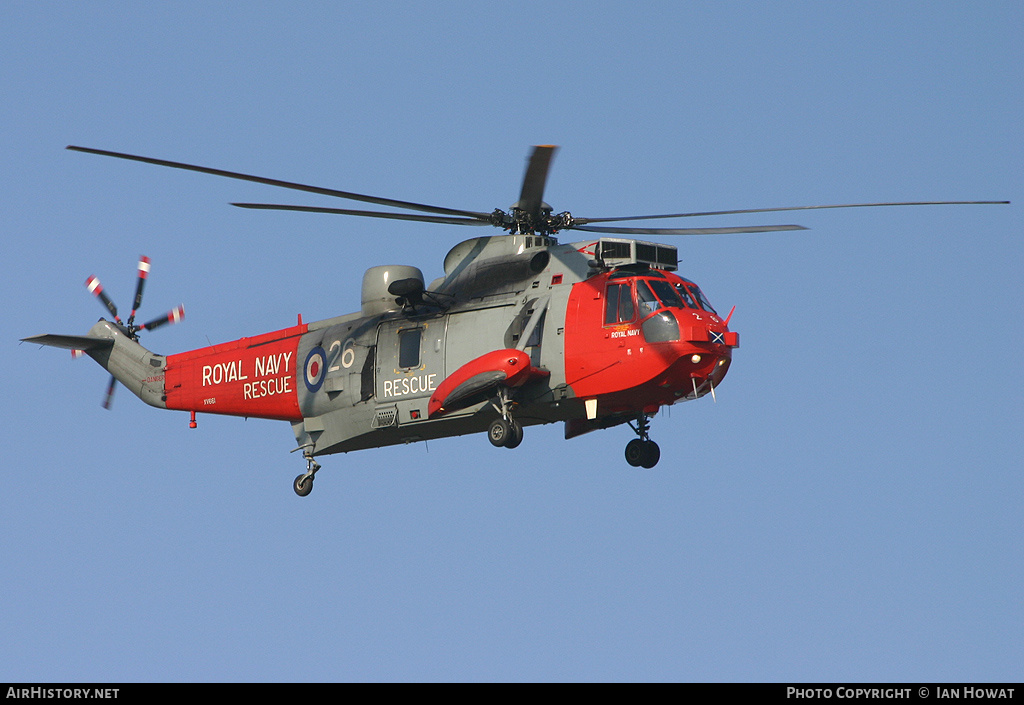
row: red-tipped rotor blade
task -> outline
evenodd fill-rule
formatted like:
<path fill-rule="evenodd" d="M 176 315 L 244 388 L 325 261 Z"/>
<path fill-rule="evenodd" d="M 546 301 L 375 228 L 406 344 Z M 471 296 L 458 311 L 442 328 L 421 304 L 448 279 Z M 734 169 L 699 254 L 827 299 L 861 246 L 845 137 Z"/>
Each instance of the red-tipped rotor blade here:
<path fill-rule="evenodd" d="M 138 276 L 137 285 L 134 302 L 131 314 L 131 317 L 134 318 L 136 312 L 139 308 L 142 301 L 144 285 L 150 270 L 150 258 L 145 256 L 141 256 L 138 265 Z"/>
<path fill-rule="evenodd" d="M 111 376 L 105 395 L 104 400 L 102 405 L 104 409 L 110 409 L 111 407 L 114 390 L 116 386 L 116 377 Z"/>
<path fill-rule="evenodd" d="M 176 323 L 183 319 L 185 313 L 183 305 L 179 305 L 164 316 L 158 318 L 139 326 L 139 330 L 152 330 L 169 323 L 172 324 Z"/>
<path fill-rule="evenodd" d="M 106 294 L 98 278 L 94 276 L 91 276 L 86 280 L 85 285 L 90 292 L 98 298 L 105 306 L 117 322 L 122 323 L 117 313 L 117 307 Z"/>

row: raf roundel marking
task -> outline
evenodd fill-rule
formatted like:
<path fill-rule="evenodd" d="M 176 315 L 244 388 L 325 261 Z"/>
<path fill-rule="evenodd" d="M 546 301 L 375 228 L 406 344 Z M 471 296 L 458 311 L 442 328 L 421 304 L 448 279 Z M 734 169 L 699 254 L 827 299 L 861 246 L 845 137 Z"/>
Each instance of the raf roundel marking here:
<path fill-rule="evenodd" d="M 326 370 L 326 354 L 322 347 L 316 345 L 308 354 L 304 366 L 304 374 L 306 386 L 310 393 L 315 393 L 320 389 L 323 383 Z"/>

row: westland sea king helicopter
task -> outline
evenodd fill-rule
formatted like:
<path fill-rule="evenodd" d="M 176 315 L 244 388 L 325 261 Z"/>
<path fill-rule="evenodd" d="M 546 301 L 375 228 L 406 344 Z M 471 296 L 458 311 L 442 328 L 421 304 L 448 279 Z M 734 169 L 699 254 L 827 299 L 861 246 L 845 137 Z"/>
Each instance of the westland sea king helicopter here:
<path fill-rule="evenodd" d="M 295 478 L 292 488 L 302 497 L 311 492 L 319 456 L 480 432 L 496 447 L 515 448 L 523 441 L 523 427 L 562 421 L 566 439 L 626 423 L 637 435 L 624 447 L 627 464 L 651 469 L 660 461 L 660 447 L 650 438 L 650 419 L 661 407 L 713 394 L 728 372 L 739 336 L 710 304 L 697 284 L 677 274 L 677 248 L 631 236 L 704 235 L 802 230 L 800 225 L 676 228 L 607 226 L 614 222 L 838 208 L 1007 202 L 967 201 L 847 204 L 590 218 L 555 212 L 542 198 L 555 146 L 536 146 L 530 154 L 518 201 L 507 210 L 469 211 L 377 197 L 106 150 L 69 146 L 73 150 L 369 203 L 394 210 L 374 211 L 283 204 L 233 203 L 242 208 L 314 212 L 501 229 L 502 234 L 472 238 L 454 246 L 444 259 L 444 275 L 427 285 L 419 268 L 401 264 L 374 266 L 363 274 L 360 311 L 315 322 L 303 322 L 277 331 L 171 355 L 158 355 L 139 345 L 139 333 L 182 319 L 183 306 L 144 324 L 134 322 L 151 263 L 141 258 L 133 307 L 126 321 L 95 276 L 85 285 L 105 305 L 113 320 L 100 319 L 85 335 L 37 335 L 22 340 L 87 354 L 112 374 L 103 406 L 108 406 L 117 381 L 152 407 L 189 412 L 193 429 L 197 412 L 289 421 L 307 469 Z M 564 231 L 578 231 L 585 239 L 563 245 L 555 236 Z"/>

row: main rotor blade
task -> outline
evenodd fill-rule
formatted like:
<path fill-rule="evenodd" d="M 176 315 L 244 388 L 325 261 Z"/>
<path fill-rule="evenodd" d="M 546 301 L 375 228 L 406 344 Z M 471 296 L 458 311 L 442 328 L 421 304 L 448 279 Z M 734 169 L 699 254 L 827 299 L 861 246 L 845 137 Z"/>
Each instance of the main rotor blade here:
<path fill-rule="evenodd" d="M 808 229 L 799 225 L 766 225 L 764 226 L 718 227 L 702 228 L 625 228 L 598 226 L 594 227 L 586 226 L 573 227 L 572 230 L 576 230 L 600 233 L 636 235 L 701 235 L 769 232 L 799 230 Z"/>
<path fill-rule="evenodd" d="M 547 176 L 556 147 L 552 145 L 540 145 L 534 147 L 529 160 L 522 187 L 519 201 L 516 205 L 517 208 L 527 213 L 534 218 L 539 217 Z"/>
<path fill-rule="evenodd" d="M 474 218 L 436 216 L 356 210 L 311 206 L 276 204 L 248 203 L 231 203 L 230 205 L 242 208 L 251 209 L 292 211 L 335 214 L 426 222 L 448 224 L 481 226 L 493 224 L 489 220 Z"/>
<path fill-rule="evenodd" d="M 653 219 L 746 214 L 806 210 L 849 208 L 939 205 L 985 205 L 1008 204 L 1010 201 L 928 201 L 926 202 L 898 202 L 819 205 L 730 210 L 635 216 L 603 218 L 574 218 L 574 222 L 580 224 Z"/>
<path fill-rule="evenodd" d="M 372 196 L 251 175 L 172 161 L 91 148 L 69 145 L 68 150 L 111 157 L 225 177 L 318 194 L 371 203 L 378 205 L 432 213 L 478 218 L 487 218 L 490 214 L 434 206 Z"/>

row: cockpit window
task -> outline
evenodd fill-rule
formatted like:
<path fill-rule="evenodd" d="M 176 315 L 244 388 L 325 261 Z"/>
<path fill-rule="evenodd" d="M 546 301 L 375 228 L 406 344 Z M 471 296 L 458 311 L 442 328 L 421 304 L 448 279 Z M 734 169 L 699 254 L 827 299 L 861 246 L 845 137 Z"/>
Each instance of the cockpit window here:
<path fill-rule="evenodd" d="M 642 318 L 658 310 L 661 306 L 661 304 L 653 293 L 645 280 L 637 280 L 637 293 L 641 317 Z"/>
<path fill-rule="evenodd" d="M 683 284 L 678 283 L 674 285 L 674 289 L 685 303 L 686 307 L 695 309 L 699 308 L 694 298 L 688 289 Z"/>
<path fill-rule="evenodd" d="M 630 321 L 634 318 L 634 306 L 630 283 L 609 284 L 606 292 L 605 325 L 610 325 Z"/>
<path fill-rule="evenodd" d="M 649 280 L 649 284 L 663 304 L 668 307 L 680 308 L 684 308 L 684 304 L 676 290 L 666 281 L 662 280 Z"/>
<path fill-rule="evenodd" d="M 695 285 L 693 285 L 693 289 L 700 302 L 702 307 L 709 312 L 717 314 L 715 310 L 711 305 L 700 289 Z"/>
<path fill-rule="evenodd" d="M 700 307 L 709 312 L 717 314 L 717 313 L 697 285 L 692 282 L 687 281 L 685 286 L 678 284 L 676 286 L 676 290 L 685 298 L 687 291 L 691 292 L 698 302 L 699 301 Z"/>
<path fill-rule="evenodd" d="M 627 280 L 609 284 L 606 291 L 605 314 L 604 325 L 612 325 L 634 320 L 638 313 L 641 320 L 662 309 L 668 308 L 705 310 L 712 313 L 716 312 L 697 285 L 687 280 L 680 282 L 671 282 L 664 278 L 656 279 L 644 277 L 632 279 L 635 283 L 636 297 L 634 302 L 632 286 Z"/>

